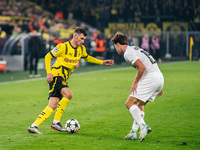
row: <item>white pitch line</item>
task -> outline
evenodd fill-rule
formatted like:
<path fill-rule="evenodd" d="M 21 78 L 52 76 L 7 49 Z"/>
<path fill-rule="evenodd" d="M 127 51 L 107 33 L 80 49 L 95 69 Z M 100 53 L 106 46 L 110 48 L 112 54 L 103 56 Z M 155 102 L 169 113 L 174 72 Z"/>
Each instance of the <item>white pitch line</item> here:
<path fill-rule="evenodd" d="M 19 83 L 31 81 L 35 81 L 45 79 L 45 77 L 41 77 L 43 78 L 37 78 L 29 79 L 19 80 L 13 81 L 1 82 L 0 85 L 11 84 L 15 83 Z"/>
<path fill-rule="evenodd" d="M 131 67 L 129 66 L 127 67 L 123 67 L 107 69 L 103 70 L 93 71 L 78 73 L 75 73 L 71 75 L 73 76 L 78 75 L 82 75 L 89 74 L 98 73 L 110 71 L 124 70 L 130 68 L 131 70 Z M 10 81 L 4 82 L 0 82 L 0 85 L 8 84 L 13 83 L 20 83 L 30 81 L 34 81 L 46 79 L 46 77 L 44 77 L 40 78 L 28 79 L 22 80 Z M 159 64 L 159 65 L 168 64 L 179 63 L 186 62 L 188 61 L 176 61 L 172 62 L 167 62 Z"/>
<path fill-rule="evenodd" d="M 113 68 L 109 69 L 102 70 L 92 71 L 86 72 L 76 73 L 72 74 L 72 78 L 73 76 L 82 75 L 90 74 L 99 73 L 111 71 L 125 70 L 129 68 L 131 69 L 131 67 L 122 67 L 120 68 L 115 68 L 111 69 Z M 13 81 L 1 82 L 0 85 L 10 84 L 17 83 L 21 83 L 30 81 L 45 80 L 46 78 L 47 77 L 43 77 L 39 78 L 33 78 L 29 79 L 19 80 Z"/>

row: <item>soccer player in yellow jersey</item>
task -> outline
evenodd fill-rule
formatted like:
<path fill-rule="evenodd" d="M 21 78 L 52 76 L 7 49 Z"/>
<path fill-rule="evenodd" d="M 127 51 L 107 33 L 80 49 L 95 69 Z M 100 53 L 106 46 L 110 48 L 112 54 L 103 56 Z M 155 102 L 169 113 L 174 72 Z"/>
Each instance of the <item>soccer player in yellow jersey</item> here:
<path fill-rule="evenodd" d="M 61 125 L 60 120 L 61 116 L 63 113 L 67 105 L 70 101 L 71 100 L 73 95 L 72 92 L 68 86 L 68 79 L 73 71 L 78 62 L 79 62 L 80 58 L 84 58 L 87 62 L 103 65 L 107 65 L 111 67 L 114 62 L 113 60 L 103 60 L 97 59 L 87 54 L 86 49 L 83 45 L 87 35 L 86 31 L 82 28 L 81 27 L 77 27 L 74 32 L 72 41 L 69 41 L 65 43 L 59 44 L 45 56 L 45 61 L 47 76 L 47 81 L 49 84 L 49 102 L 47 107 L 41 112 L 39 116 L 32 125 L 28 128 L 28 132 L 31 133 L 36 133 L 40 134 L 42 133 L 38 130 L 38 126 L 48 118 L 57 107 L 57 109 L 53 122 L 51 126 L 52 129 L 59 131 L 66 131 L 66 129 Z M 51 59 L 53 58 L 55 57 L 57 58 L 55 62 L 51 68 Z"/>

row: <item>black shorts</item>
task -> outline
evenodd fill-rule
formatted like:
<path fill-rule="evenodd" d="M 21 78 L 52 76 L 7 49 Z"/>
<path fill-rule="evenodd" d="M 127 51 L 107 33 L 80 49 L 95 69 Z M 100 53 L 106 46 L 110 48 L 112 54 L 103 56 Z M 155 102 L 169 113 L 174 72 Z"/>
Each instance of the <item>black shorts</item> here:
<path fill-rule="evenodd" d="M 63 78 L 59 76 L 56 76 L 52 79 L 54 80 L 50 83 L 49 84 L 49 95 L 48 99 L 51 97 L 57 97 L 61 100 L 63 96 L 61 94 L 61 89 L 65 87 L 68 87 L 67 83 Z"/>

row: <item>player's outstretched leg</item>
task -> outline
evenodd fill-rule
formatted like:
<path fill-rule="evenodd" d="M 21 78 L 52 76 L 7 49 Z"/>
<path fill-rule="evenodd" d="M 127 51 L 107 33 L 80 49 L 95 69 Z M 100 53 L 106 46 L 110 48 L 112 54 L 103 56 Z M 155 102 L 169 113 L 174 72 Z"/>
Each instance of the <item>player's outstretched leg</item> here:
<path fill-rule="evenodd" d="M 130 133 L 128 133 L 127 137 L 126 135 L 124 139 L 135 140 L 137 139 L 137 131 L 131 130 Z"/>
<path fill-rule="evenodd" d="M 144 125 L 143 129 L 142 127 L 140 131 L 140 136 L 138 140 L 140 142 L 142 142 L 145 138 L 147 134 L 151 132 L 151 128 L 147 125 Z"/>
<path fill-rule="evenodd" d="M 42 134 L 38 129 L 38 127 L 36 126 L 31 126 L 28 128 L 28 132 L 31 133 Z"/>
<path fill-rule="evenodd" d="M 38 130 L 38 126 L 48 118 L 52 113 L 54 111 L 51 107 L 47 106 L 39 115 L 39 116 L 32 125 L 28 128 L 28 132 L 31 133 L 35 133 L 40 134 L 42 133 Z"/>
<path fill-rule="evenodd" d="M 51 126 L 51 130 L 52 129 L 62 132 L 67 132 L 67 129 L 63 127 L 62 126 L 60 122 L 55 123 L 53 122 Z"/>

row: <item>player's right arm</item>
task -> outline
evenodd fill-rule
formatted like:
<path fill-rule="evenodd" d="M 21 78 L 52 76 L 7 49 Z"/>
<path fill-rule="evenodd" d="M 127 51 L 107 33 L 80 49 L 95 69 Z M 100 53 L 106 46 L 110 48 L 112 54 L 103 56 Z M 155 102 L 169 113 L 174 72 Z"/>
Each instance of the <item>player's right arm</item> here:
<path fill-rule="evenodd" d="M 52 52 L 50 52 L 46 54 L 45 59 L 45 64 L 47 75 L 47 80 L 45 80 L 49 83 L 51 83 L 53 80 L 53 74 L 51 72 L 51 60 L 53 57 L 50 53 Z"/>
<path fill-rule="evenodd" d="M 47 82 L 50 83 L 53 81 L 53 77 L 54 77 L 51 70 L 51 59 L 60 55 L 61 51 L 60 49 L 62 48 L 62 44 L 60 44 L 58 45 L 48 53 L 46 54 L 45 59 L 45 63 L 47 75 Z"/>
<path fill-rule="evenodd" d="M 141 59 L 137 59 L 134 63 L 134 65 L 137 69 L 137 73 L 131 88 L 130 93 L 130 95 L 133 91 L 133 95 L 135 91 L 137 94 L 137 89 L 138 83 L 142 77 L 143 74 L 146 68 L 144 64 L 139 60 Z"/>

